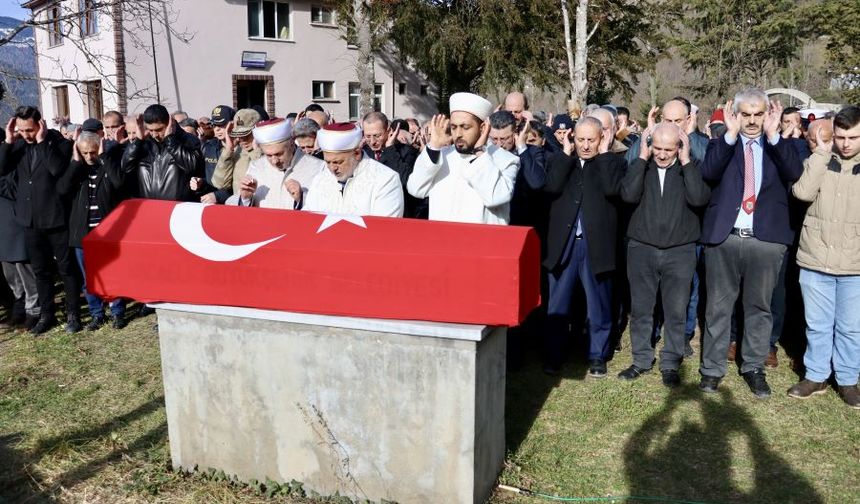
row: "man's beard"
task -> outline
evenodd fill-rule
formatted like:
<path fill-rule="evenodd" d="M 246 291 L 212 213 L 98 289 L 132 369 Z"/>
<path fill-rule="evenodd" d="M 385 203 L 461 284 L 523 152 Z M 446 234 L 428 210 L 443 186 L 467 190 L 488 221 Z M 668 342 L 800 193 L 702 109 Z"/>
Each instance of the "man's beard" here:
<path fill-rule="evenodd" d="M 469 154 L 473 154 L 475 151 L 474 145 L 470 146 L 465 146 L 465 144 L 462 148 L 455 143 L 454 146 L 458 153 L 467 155 Z"/>

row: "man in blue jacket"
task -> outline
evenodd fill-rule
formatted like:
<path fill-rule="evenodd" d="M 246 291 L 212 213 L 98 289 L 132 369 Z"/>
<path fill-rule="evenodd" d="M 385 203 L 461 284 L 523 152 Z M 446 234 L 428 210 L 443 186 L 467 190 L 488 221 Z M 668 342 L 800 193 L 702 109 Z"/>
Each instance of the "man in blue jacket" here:
<path fill-rule="evenodd" d="M 706 245 L 705 262 L 708 275 L 707 286 L 706 328 L 703 341 L 700 390 L 714 393 L 727 370 L 727 355 L 733 306 L 743 284 L 744 335 L 743 340 L 741 374 L 757 398 L 770 397 L 770 389 L 765 379 L 764 362 L 767 356 L 772 325 L 771 300 L 784 254 L 794 235 L 789 222 L 788 201 L 790 186 L 802 174 L 802 165 L 793 146 L 779 135 L 782 106 L 778 103 L 770 103 L 766 94 L 758 88 L 742 90 L 725 107 L 726 135 L 710 141 L 701 169 L 703 178 L 713 187 L 711 200 L 705 213 L 701 241 Z"/>

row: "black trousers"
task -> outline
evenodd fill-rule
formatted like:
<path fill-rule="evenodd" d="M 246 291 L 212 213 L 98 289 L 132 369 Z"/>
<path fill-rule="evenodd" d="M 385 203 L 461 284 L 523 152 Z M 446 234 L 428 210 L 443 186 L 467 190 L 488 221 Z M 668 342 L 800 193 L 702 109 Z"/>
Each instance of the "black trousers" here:
<path fill-rule="evenodd" d="M 79 315 L 81 287 L 77 263 L 69 246 L 69 237 L 68 230 L 64 228 L 40 229 L 25 228 L 25 244 L 36 279 L 36 284 L 42 316 L 50 316 L 55 312 L 54 295 L 54 275 L 55 265 L 63 282 L 67 314 Z"/>
<path fill-rule="evenodd" d="M 731 317 L 743 283 L 741 299 L 744 319 L 743 342 L 741 346 L 741 373 L 764 369 L 764 362 L 770 349 L 772 326 L 771 303 L 787 247 L 786 245 L 762 241 L 755 238 L 744 238 L 731 234 L 722 244 L 708 246 L 705 251 L 707 301 L 705 332 L 702 341 L 702 357 L 700 372 L 703 376 L 722 377 L 727 373 L 727 353 L 730 340 Z"/>
<path fill-rule="evenodd" d="M 644 369 L 651 369 L 655 351 L 651 345 L 653 326 L 653 315 L 659 289 L 664 315 L 664 345 L 660 355 L 660 370 L 677 370 L 683 358 L 686 341 L 687 308 L 692 280 L 697 261 L 695 243 L 662 249 L 631 239 L 628 244 L 627 267 L 631 296 L 631 343 L 634 365 Z"/>

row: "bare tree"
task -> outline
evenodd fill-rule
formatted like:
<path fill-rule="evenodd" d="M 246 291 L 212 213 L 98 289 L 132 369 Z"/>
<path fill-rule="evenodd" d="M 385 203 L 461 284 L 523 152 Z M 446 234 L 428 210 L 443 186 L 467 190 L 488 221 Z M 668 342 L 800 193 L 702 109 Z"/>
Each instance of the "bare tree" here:
<path fill-rule="evenodd" d="M 51 84 L 56 83 L 73 86 L 79 93 L 85 93 L 83 79 L 101 78 L 105 91 L 117 96 L 117 102 L 121 109 L 133 98 L 155 98 L 154 85 L 138 83 L 125 72 L 126 60 L 125 48 L 127 43 L 150 58 L 154 55 L 152 35 L 154 27 L 164 28 L 165 33 L 187 43 L 194 35 L 174 28 L 177 15 L 172 6 L 174 0 L 94 0 L 79 4 L 75 1 L 61 0 L 60 5 L 66 5 L 72 8 L 62 8 L 59 16 L 48 16 L 44 8 L 34 10 L 29 17 L 0 37 L 0 46 L 11 43 L 20 33 L 28 28 L 46 31 L 60 37 L 72 45 L 83 61 L 82 66 L 42 52 L 39 57 L 49 60 L 59 72 L 51 76 L 40 76 L 24 75 L 14 71 L 0 69 L 0 74 L 14 79 L 33 80 Z M 93 18 L 110 19 L 113 23 L 115 50 L 108 53 L 97 52 L 84 36 L 89 28 L 86 23 Z M 46 8 L 51 8 L 54 4 L 48 4 Z"/>

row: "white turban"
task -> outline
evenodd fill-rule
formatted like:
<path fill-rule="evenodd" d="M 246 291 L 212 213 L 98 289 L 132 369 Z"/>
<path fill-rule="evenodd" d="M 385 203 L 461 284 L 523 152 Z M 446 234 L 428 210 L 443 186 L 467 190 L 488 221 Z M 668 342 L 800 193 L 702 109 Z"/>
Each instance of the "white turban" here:
<path fill-rule="evenodd" d="M 450 112 L 461 111 L 469 112 L 477 117 L 482 121 L 486 120 L 493 111 L 492 103 L 480 96 L 471 93 L 459 92 L 451 95 L 449 101 Z"/>
<path fill-rule="evenodd" d="M 363 136 L 361 128 L 354 123 L 346 122 L 342 123 L 336 123 L 327 125 L 318 131 L 316 139 L 319 147 L 322 151 L 335 152 L 343 152 L 355 150 L 359 147 Z"/>
<path fill-rule="evenodd" d="M 282 118 L 258 122 L 252 131 L 254 138 L 258 145 L 264 145 L 278 143 L 286 141 L 291 138 L 292 130 L 291 123 Z"/>

